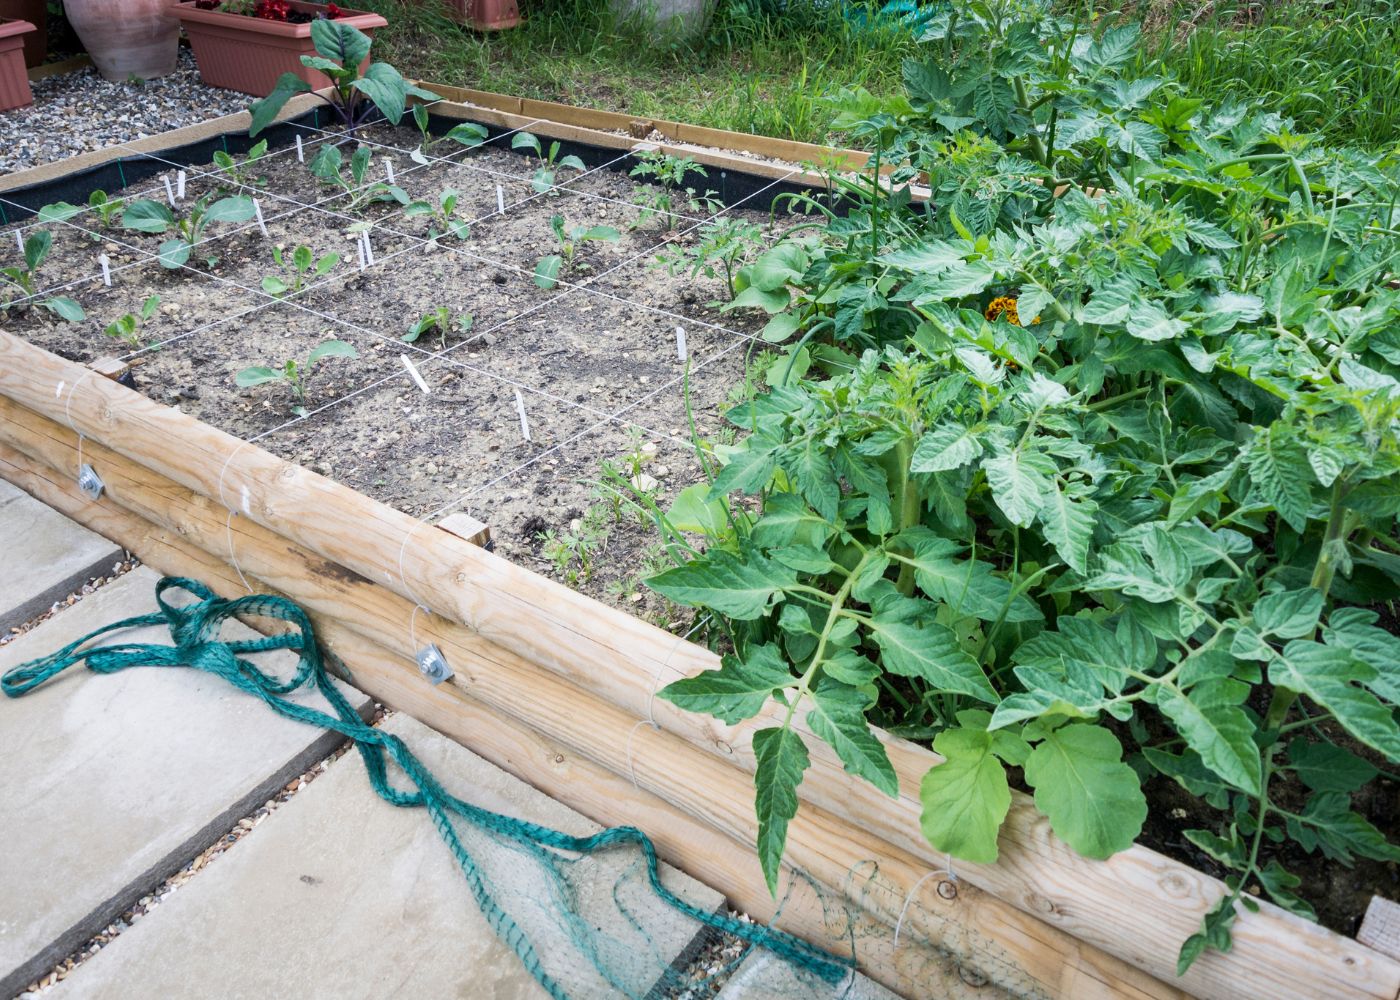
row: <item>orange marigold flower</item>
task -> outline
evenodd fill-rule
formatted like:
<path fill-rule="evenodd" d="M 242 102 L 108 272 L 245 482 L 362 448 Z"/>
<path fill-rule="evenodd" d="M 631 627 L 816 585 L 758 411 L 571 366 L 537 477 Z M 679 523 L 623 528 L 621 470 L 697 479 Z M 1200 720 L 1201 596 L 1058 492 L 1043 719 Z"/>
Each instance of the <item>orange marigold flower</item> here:
<path fill-rule="evenodd" d="M 989 321 L 994 321 L 999 318 L 1003 318 L 1010 323 L 1018 326 L 1022 325 L 1020 319 L 1017 307 L 1017 298 L 1008 296 L 998 296 L 989 303 L 984 314 Z M 1038 315 L 1031 321 L 1033 325 L 1041 323 Z"/>

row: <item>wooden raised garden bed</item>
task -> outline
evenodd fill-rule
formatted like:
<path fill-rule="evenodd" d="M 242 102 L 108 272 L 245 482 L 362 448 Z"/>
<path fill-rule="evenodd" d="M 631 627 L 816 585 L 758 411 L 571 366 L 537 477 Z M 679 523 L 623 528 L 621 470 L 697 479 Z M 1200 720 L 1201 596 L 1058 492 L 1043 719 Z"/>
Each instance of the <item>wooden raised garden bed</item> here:
<path fill-rule="evenodd" d="M 602 823 L 636 825 L 652 836 L 666 859 L 725 893 L 733 905 L 800 935 L 857 959 L 862 970 L 906 997 L 1378 998 L 1400 997 L 1400 961 L 1266 904 L 1239 917 L 1230 954 L 1208 953 L 1178 979 L 1175 950 L 1225 890 L 1218 880 L 1138 845 L 1103 862 L 1085 859 L 1057 840 L 1026 795 L 1016 796 L 995 865 L 950 864 L 920 836 L 918 782 L 938 757 L 915 744 L 883 735 L 901 786 L 893 801 L 848 773 L 823 741 L 808 739 L 812 760 L 788 839 L 789 872 L 777 903 L 768 896 L 753 850 L 752 733 L 781 709 L 734 727 L 682 712 L 653 694 L 666 683 L 718 665 L 714 653 L 420 520 L 449 507 L 489 520 L 510 556 L 539 559 L 526 535 L 535 516 L 559 524 L 588 494 L 569 484 L 600 457 L 633 447 L 625 423 L 661 449 L 669 492 L 690 480 L 685 449 L 669 440 L 686 420 L 673 327 L 687 327 L 697 421 L 712 420 L 751 331 L 715 324 L 686 285 L 645 267 L 645 228 L 589 253 L 572 279 L 601 294 L 547 300 L 529 281 L 544 217 L 625 225 L 636 212 L 618 175 L 585 174 L 578 193 L 529 201 L 531 164 L 494 151 L 422 169 L 388 141 L 375 153 L 422 196 L 451 184 L 479 203 L 471 240 L 427 248 L 422 232 L 376 216 L 374 266 L 345 266 L 333 285 L 289 302 L 254 301 L 259 277 L 269 270 L 267 243 L 254 225 L 210 239 L 215 275 L 173 281 L 128 233 L 60 231 L 52 259 L 90 315 L 129 309 L 160 293 L 147 337 L 166 342 L 134 370 L 143 395 L 84 366 L 109 348 L 35 317 L 0 331 L 0 475 L 120 543 L 163 572 L 194 576 L 230 597 L 250 585 L 300 601 L 356 683 Z M 285 140 L 259 189 L 270 241 L 356 256 L 342 217 L 296 209 L 313 195 Z M 235 391 L 231 377 L 238 366 L 296 355 L 331 333 L 356 343 L 361 357 L 329 362 L 306 420 L 290 422 L 276 390 Z M 438 104 L 436 113 L 624 153 L 634 144 L 625 119 L 541 120 L 541 110 Z M 476 313 L 474 331 L 506 331 L 449 360 L 393 345 L 406 316 L 451 294 Z M 763 183 L 818 178 L 724 152 L 687 149 L 716 175 L 741 168 Z M 429 641 L 441 647 L 457 675 L 436 687 L 419 676 L 413 653 Z M 146 154 L 246 127 L 244 115 L 139 146 Z M 762 145 L 762 155 L 810 158 L 801 148 L 707 131 L 710 146 Z M 74 481 L 80 463 L 92 465 L 106 486 L 91 502 Z M 396 358 L 407 352 L 431 391 L 424 396 Z M 58 176 L 53 170 L 8 178 L 5 189 Z M 99 251 L 115 268 L 110 289 L 95 272 Z M 189 199 L 216 182 L 191 169 Z M 155 175 L 136 186 L 164 191 Z"/>

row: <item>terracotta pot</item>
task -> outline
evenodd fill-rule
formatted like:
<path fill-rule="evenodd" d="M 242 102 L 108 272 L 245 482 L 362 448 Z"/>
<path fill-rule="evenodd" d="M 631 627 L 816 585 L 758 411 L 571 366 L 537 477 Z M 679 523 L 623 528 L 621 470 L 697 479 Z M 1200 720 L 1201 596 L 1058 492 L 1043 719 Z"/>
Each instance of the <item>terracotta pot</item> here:
<path fill-rule="evenodd" d="M 302 66 L 299 56 L 315 54 L 308 23 L 297 24 L 267 20 L 250 16 L 196 8 L 193 0 L 186 0 L 169 9 L 184 27 L 203 80 L 206 84 L 262 97 L 271 93 L 283 72 L 292 72 L 316 89 L 330 86 L 330 81 L 322 72 Z M 386 26 L 387 21 L 377 14 L 347 9 L 339 19 L 370 35 L 377 28 Z M 316 4 L 291 0 L 292 10 L 314 14 L 326 9 Z"/>
<path fill-rule="evenodd" d="M 150 79 L 166 75 L 176 68 L 179 24 L 165 14 L 171 0 L 65 0 L 65 13 L 100 74 L 106 79 L 121 82 L 131 78 Z"/>
<path fill-rule="evenodd" d="M 24 37 L 24 57 L 26 65 L 30 67 L 41 65 L 47 56 L 47 0 L 0 0 L 0 19 L 22 21 L 28 21 L 35 29 Z"/>
<path fill-rule="evenodd" d="M 24 54 L 24 38 L 35 30 L 35 26 L 29 22 L 13 20 L 0 20 L 0 112 L 29 105 L 33 99 L 29 84 Z"/>
<path fill-rule="evenodd" d="M 448 5 L 454 19 L 466 24 L 479 31 L 498 30 L 516 27 L 520 22 L 517 0 L 448 0 Z"/>

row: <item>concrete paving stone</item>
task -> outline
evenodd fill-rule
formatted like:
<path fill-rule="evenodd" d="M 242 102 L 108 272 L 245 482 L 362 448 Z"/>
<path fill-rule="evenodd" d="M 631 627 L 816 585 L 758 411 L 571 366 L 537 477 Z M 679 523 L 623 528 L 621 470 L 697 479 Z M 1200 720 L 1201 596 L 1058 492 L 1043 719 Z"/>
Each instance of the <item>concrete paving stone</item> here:
<path fill-rule="evenodd" d="M 770 952 L 758 948 L 743 962 L 715 1000 L 901 1000 L 897 995 L 865 976 L 857 973 L 853 981 L 849 979 L 835 985 L 828 984 L 813 976 L 799 972 L 794 966 Z"/>
<path fill-rule="evenodd" d="M 121 556 L 121 548 L 40 502 L 4 480 L 0 480 L 0 558 L 7 570 L 0 577 L 0 630 L 6 630 L 30 620 L 93 577 L 106 573 Z"/>
<path fill-rule="evenodd" d="M 340 743 L 339 737 L 273 714 L 262 702 L 231 687 L 220 678 L 192 669 L 137 668 L 99 676 L 78 665 L 19 699 L 0 698 L 0 997 L 12 996 L 56 963 Z M 147 568 L 137 568 L 0 649 L 0 672 L 56 650 L 104 624 L 156 610 L 154 586 L 160 576 Z M 110 634 L 98 640 L 170 644 L 168 629 L 159 626 Z M 291 672 L 297 659 L 288 651 L 257 656 L 264 669 Z M 227 637 L 252 637 L 252 630 L 230 621 L 222 633 Z M 320 694 L 303 690 L 295 699 L 328 710 Z M 367 711 L 370 699 L 345 686 L 358 710 Z"/>
<path fill-rule="evenodd" d="M 392 807 L 373 792 L 358 753 L 343 756 L 251 833 L 58 985 L 51 1000 L 194 997 L 204 1000 L 252 1000 L 278 996 L 314 1000 L 381 1000 L 386 997 L 534 1000 L 545 995 L 511 950 L 495 937 L 425 809 Z M 631 967 L 631 974 L 615 984 L 603 983 L 569 945 L 567 908 L 546 890 L 532 858 L 458 822 L 457 828 L 496 896 L 529 937 L 547 968 L 577 1000 L 645 995 L 700 927 L 651 894 L 635 849 L 618 849 L 568 862 L 578 927 L 606 929 L 602 952 Z M 581 836 L 598 830 L 594 823 L 403 714 L 387 718 L 383 728 L 398 735 L 450 792 L 478 806 Z M 720 894 L 669 868 L 662 877 L 675 892 L 709 912 L 721 905 Z"/>

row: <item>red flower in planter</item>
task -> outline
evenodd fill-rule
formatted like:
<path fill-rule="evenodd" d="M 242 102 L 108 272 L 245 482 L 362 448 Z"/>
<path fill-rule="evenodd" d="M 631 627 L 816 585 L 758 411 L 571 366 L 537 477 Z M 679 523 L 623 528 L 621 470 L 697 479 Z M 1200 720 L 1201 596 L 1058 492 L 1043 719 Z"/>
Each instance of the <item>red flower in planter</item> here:
<path fill-rule="evenodd" d="M 286 22 L 290 13 L 290 6 L 287 0 L 259 0 L 254 9 L 254 16 L 260 18 L 272 21 Z"/>
<path fill-rule="evenodd" d="M 327 3 L 325 15 L 327 19 L 338 19 L 345 16 L 345 12 L 334 3 Z"/>

